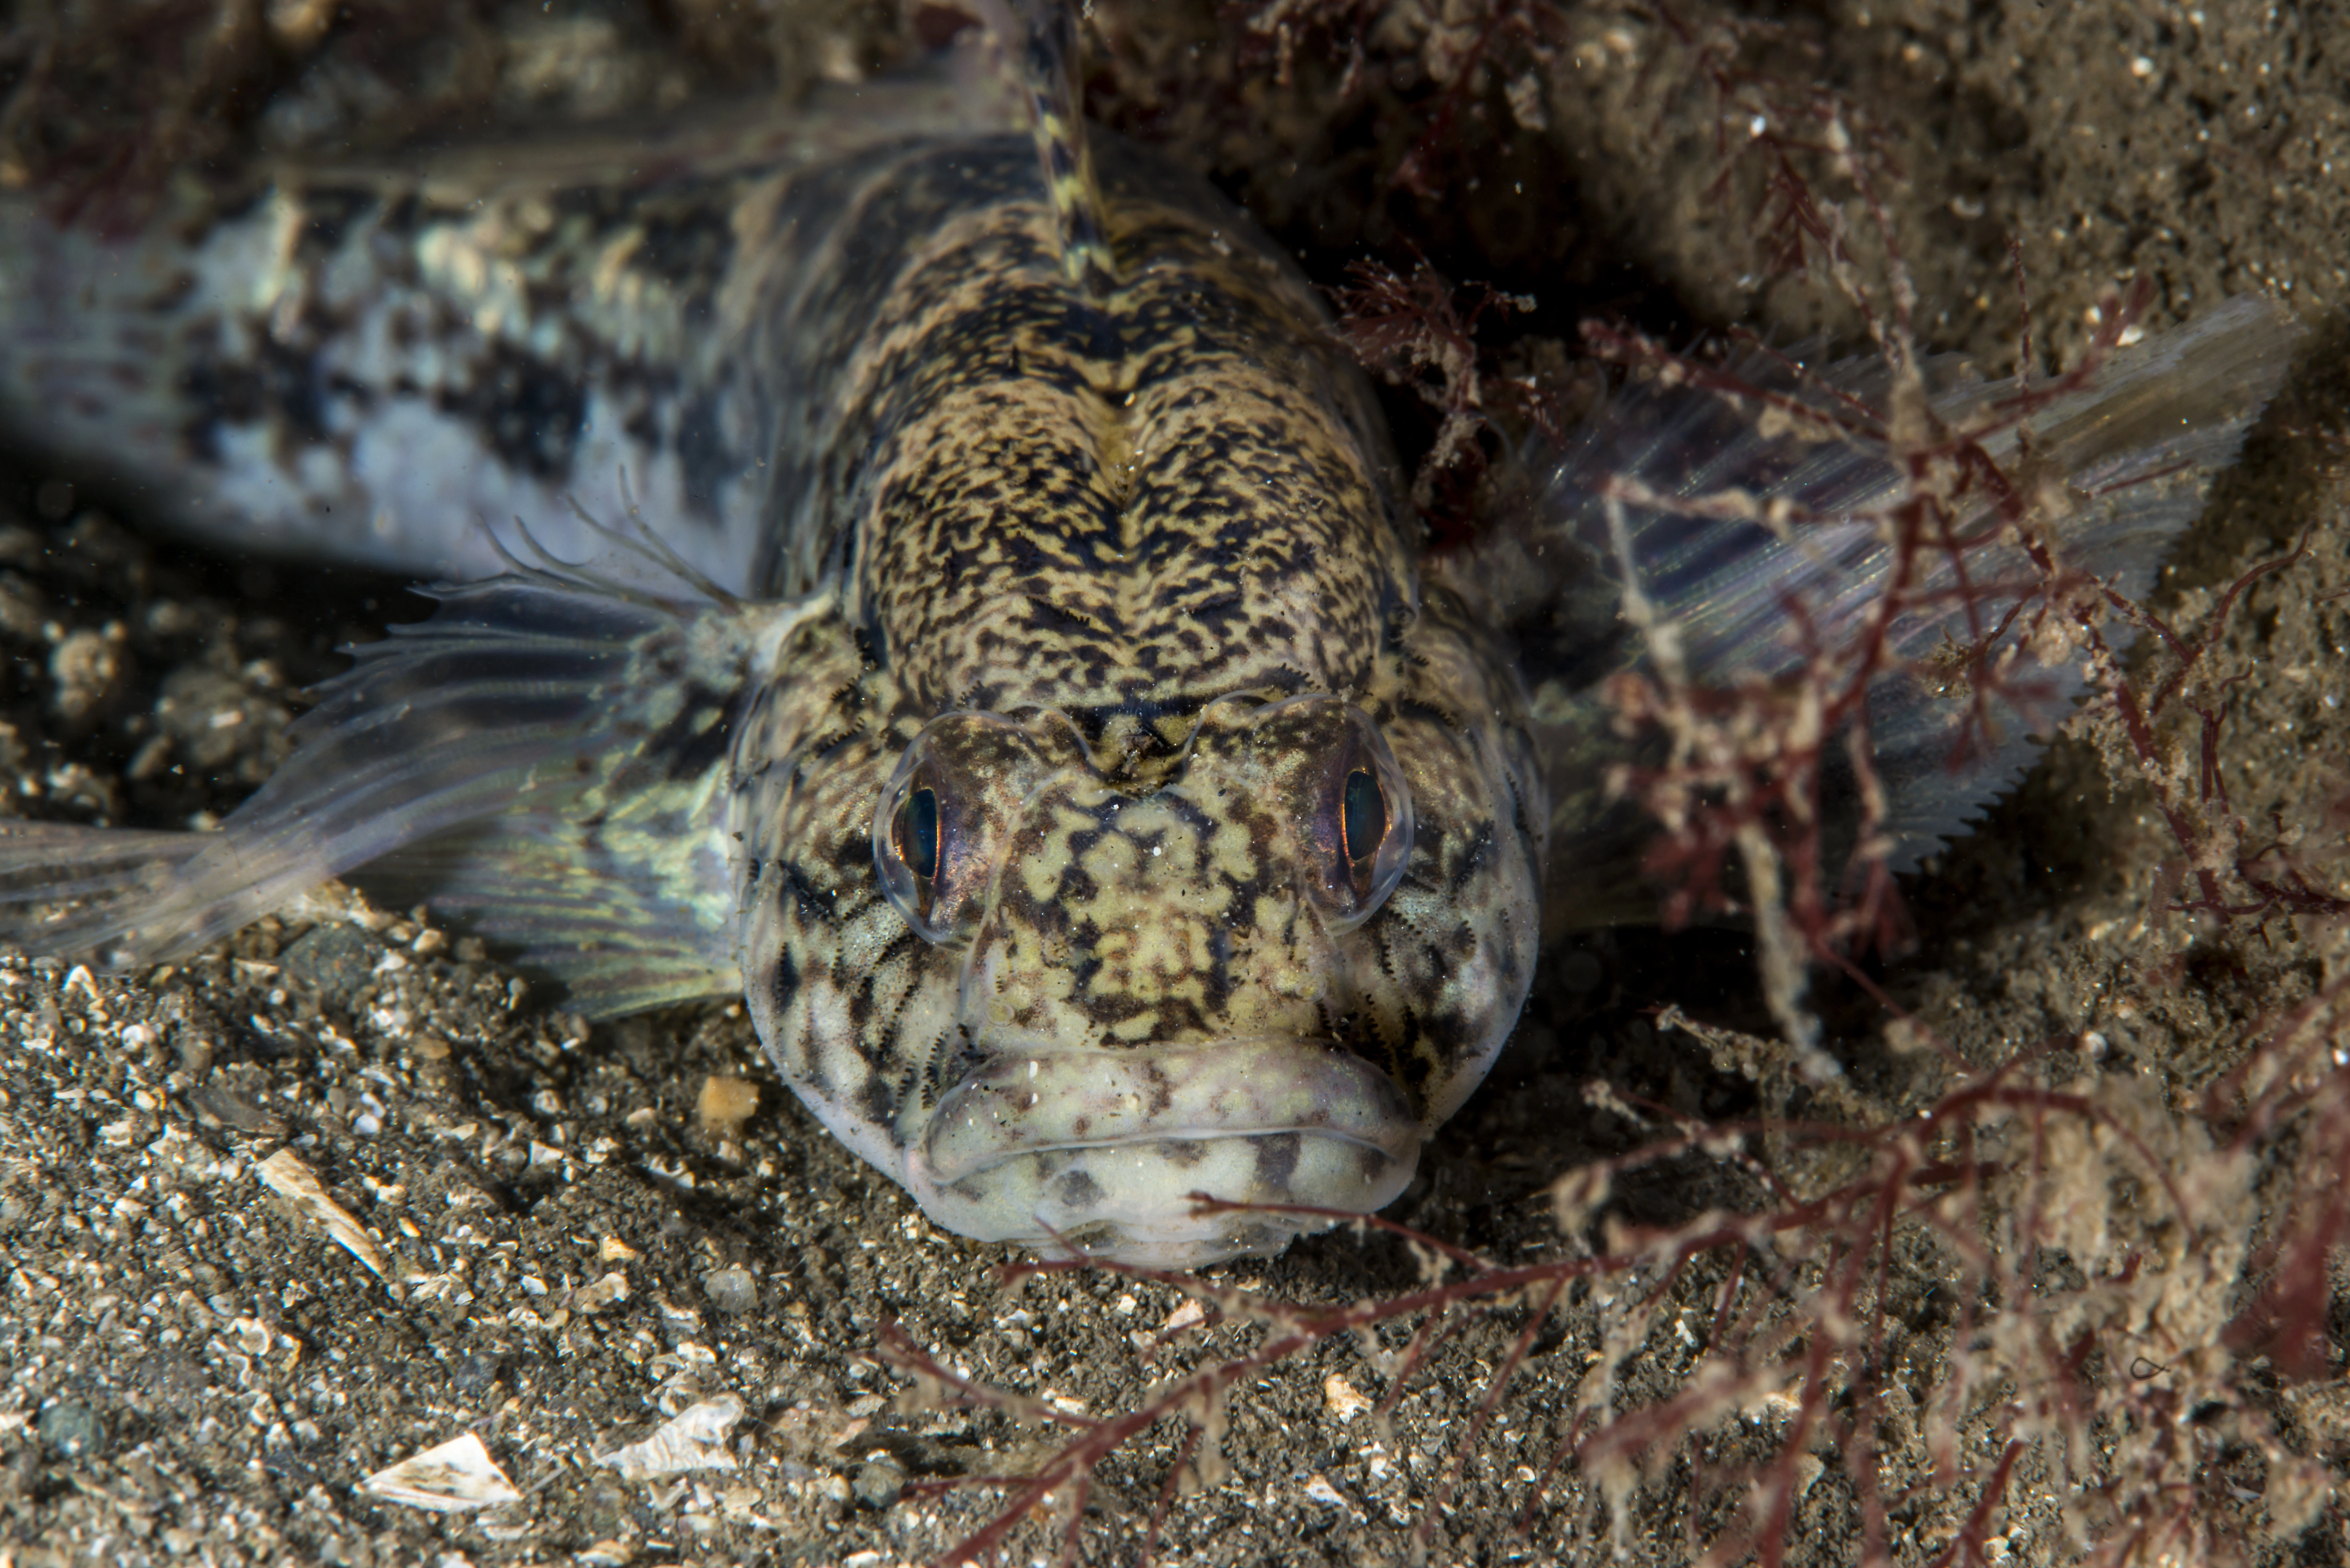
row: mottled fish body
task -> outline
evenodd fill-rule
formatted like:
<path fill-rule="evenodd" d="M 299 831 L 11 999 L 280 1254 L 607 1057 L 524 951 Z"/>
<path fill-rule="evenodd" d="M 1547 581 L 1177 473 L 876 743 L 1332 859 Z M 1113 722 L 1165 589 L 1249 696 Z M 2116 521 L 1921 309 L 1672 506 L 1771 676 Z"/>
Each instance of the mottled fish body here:
<path fill-rule="evenodd" d="M 1120 143 L 1069 155 L 1059 17 L 1045 14 L 1017 46 L 1039 106 L 1032 126 L 937 129 L 879 104 L 867 131 L 655 178 L 469 197 L 455 180 L 286 186 L 197 242 L 197 286 L 171 273 L 166 244 L 131 249 L 161 287 L 115 300 L 113 322 L 169 328 L 193 375 L 157 391 L 126 461 L 152 486 L 199 481 L 195 526 L 246 513 L 369 559 L 477 563 L 452 522 L 511 509 L 556 556 L 616 555 L 563 501 L 618 515 L 619 467 L 672 562 L 621 549 L 594 578 L 537 565 L 443 592 L 441 615 L 368 652 L 300 724 L 295 759 L 213 838 L 130 842 L 47 888 L 102 895 L 35 940 L 150 959 L 227 931 L 317 877 L 352 868 L 470 919 L 598 1012 L 730 989 L 745 996 L 777 1068 L 832 1129 L 962 1233 L 1179 1262 L 1279 1246 L 1300 1222 L 1192 1218 L 1187 1192 L 1369 1210 L 1401 1189 L 1425 1132 L 1457 1108 L 1508 1034 L 1532 980 L 1544 805 L 1507 646 L 1417 576 L 1417 542 L 1375 404 L 1303 277 L 1214 193 Z M 15 385 L 92 384 L 88 314 L 7 350 Z M 47 440 L 86 452 L 107 443 L 107 398 L 97 394 Z M 250 310 L 234 310 L 235 257 L 260 248 Z M 56 257 L 98 242 L 42 234 Z"/>
<path fill-rule="evenodd" d="M 574 510 L 619 519 L 632 500 L 661 522 L 665 544 L 711 579 L 742 590 L 768 535 L 773 431 L 740 396 L 767 380 L 742 350 L 746 336 L 773 327 L 774 288 L 808 278 L 824 230 L 791 231 L 907 149 L 998 137 L 1025 146 L 1019 109 L 983 63 L 966 58 L 918 81 L 824 91 L 806 112 L 782 116 L 737 105 L 639 132 L 584 132 L 357 169 L 300 168 L 245 193 L 185 190 L 151 225 L 128 238 L 49 225 L 21 202 L 0 230 L 0 388 L 13 443 L 40 450 L 89 487 L 128 498 L 157 523 L 231 549 L 345 561 L 456 580 L 495 573 L 503 565 L 483 524 L 518 522 L 567 557 L 598 549 Z"/>
<path fill-rule="evenodd" d="M 1597 783 L 1611 750 L 1591 681 L 1645 656 L 1607 618 L 1573 649 L 1536 638 L 1602 516 L 1599 478 L 1627 471 L 1693 493 L 1731 485 L 1856 509 L 1894 480 L 1863 455 L 1792 450 L 1672 400 L 1629 399 L 1558 460 L 1533 534 L 1556 548 L 1426 562 L 1374 401 L 1305 282 L 1236 210 L 1142 151 L 1083 134 L 1068 86 L 1069 17 L 1041 5 L 995 17 L 1017 93 L 959 78 L 867 92 L 794 118 L 671 134 L 657 145 L 441 162 L 419 175 L 289 179 L 241 213 L 115 247 L 14 215 L 0 232 L 0 407 L 17 435 L 151 493 L 154 515 L 195 532 L 463 576 L 432 619 L 368 649 L 297 724 L 292 761 L 213 836 L 24 827 L 0 838 L 0 873 L 26 943 L 139 962 L 199 947 L 324 877 L 349 873 L 468 921 L 600 1015 L 703 995 L 741 994 L 777 1070 L 831 1130 L 960 1234 L 1174 1265 L 1279 1248 L 1311 1220 L 1194 1214 L 1190 1193 L 1366 1212 L 1399 1192 L 1424 1141 L 1484 1076 L 1529 993 L 1545 900 L 1559 927 L 1610 918 L 1630 877 Z M 2145 571 L 2275 380 L 2290 329 L 2245 314 L 2116 366 L 2109 387 L 2054 412 L 2068 472 L 2122 474 L 2137 501 L 2089 507 L 2070 541 L 2087 559 Z M 1699 674 L 1784 664 L 1773 608 L 1794 592 L 1852 614 L 1890 568 L 1864 524 L 1794 546 L 1753 524 L 1694 527 L 1656 510 L 1619 528 L 1617 561 L 1689 626 Z M 1982 790 L 1916 766 L 1955 722 L 1913 694 L 1887 692 L 1879 745 L 1903 787 L 1905 843 L 1949 833 Z M 2117 431 L 2114 414 L 2137 406 L 2191 416 L 2166 430 Z M 476 521 L 515 518 L 505 570 Z"/>

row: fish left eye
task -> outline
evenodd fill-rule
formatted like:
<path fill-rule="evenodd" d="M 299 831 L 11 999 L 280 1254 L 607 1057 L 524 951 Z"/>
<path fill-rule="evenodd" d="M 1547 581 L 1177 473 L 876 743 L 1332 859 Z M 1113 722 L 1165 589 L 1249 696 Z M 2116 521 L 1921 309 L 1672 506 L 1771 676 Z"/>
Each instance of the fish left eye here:
<path fill-rule="evenodd" d="M 1251 718 L 1252 742 L 1269 797 L 1289 801 L 1301 888 L 1333 934 L 1342 935 L 1362 926 L 1386 903 L 1402 877 L 1414 841 L 1414 810 L 1409 784 L 1378 727 L 1365 712 L 1339 697 L 1315 694 L 1283 700 L 1256 710 Z"/>
<path fill-rule="evenodd" d="M 1320 877 L 1308 878 L 1308 888 L 1332 932 L 1339 935 L 1361 926 L 1385 903 L 1401 878 L 1413 840 L 1413 814 L 1408 787 L 1388 747 L 1367 718 L 1348 708 L 1344 732 L 1323 779 L 1319 805 L 1310 811 L 1316 826 L 1309 835 L 1329 869 Z"/>
<path fill-rule="evenodd" d="M 1342 799 L 1343 844 L 1358 896 L 1367 894 L 1378 855 L 1386 835 L 1388 813 L 1379 784 L 1367 768 L 1356 768 L 1347 774 Z"/>
<path fill-rule="evenodd" d="M 932 759 L 924 759 L 924 764 L 908 772 L 883 793 L 873 836 L 876 868 L 885 895 L 920 935 L 933 943 L 951 940 L 959 919 L 958 865 L 962 862 L 968 880 L 968 856 L 958 840 L 959 819 L 964 815 L 958 794 L 947 786 Z"/>
<path fill-rule="evenodd" d="M 926 785 L 912 792 L 899 810 L 893 829 L 893 847 L 916 877 L 924 883 L 936 877 L 939 848 L 938 801 L 935 790 Z"/>

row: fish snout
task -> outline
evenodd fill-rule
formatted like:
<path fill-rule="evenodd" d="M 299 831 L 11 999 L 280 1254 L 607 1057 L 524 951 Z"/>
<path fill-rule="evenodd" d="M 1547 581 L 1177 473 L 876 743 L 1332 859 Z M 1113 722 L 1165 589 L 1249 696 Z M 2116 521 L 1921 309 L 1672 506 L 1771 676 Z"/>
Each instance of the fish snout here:
<path fill-rule="evenodd" d="M 983 1050 L 1004 1039 L 1049 1042 L 1055 1049 L 1317 1034 L 1332 971 L 1331 940 L 1302 908 L 1293 879 L 1243 814 L 1205 815 L 1175 789 L 1143 797 L 1049 798 L 1037 804 L 1012 842 L 986 915 L 974 931 L 964 984 L 964 1024 Z"/>

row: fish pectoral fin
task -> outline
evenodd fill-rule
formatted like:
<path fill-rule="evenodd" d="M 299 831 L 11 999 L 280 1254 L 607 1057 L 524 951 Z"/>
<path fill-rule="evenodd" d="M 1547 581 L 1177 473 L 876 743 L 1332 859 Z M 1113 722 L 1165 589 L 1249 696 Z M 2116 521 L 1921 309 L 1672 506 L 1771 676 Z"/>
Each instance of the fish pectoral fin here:
<path fill-rule="evenodd" d="M 674 581 L 666 593 L 625 587 L 543 560 L 501 576 L 434 589 L 437 613 L 355 653 L 355 668 L 317 689 L 317 703 L 292 725 L 289 760 L 213 834 L 71 834 L 70 830 L 15 827 L 0 837 L 0 933 L 39 953 L 94 955 L 118 966 L 160 961 L 199 949 L 338 876 L 435 908 L 515 946 L 521 961 L 578 989 L 582 1006 L 604 1013 L 725 989 L 731 982 L 734 897 L 723 841 L 736 711 L 780 639 L 816 601 L 745 605 Z"/>
<path fill-rule="evenodd" d="M 1760 355 L 1730 368 L 1732 380 L 1821 410 L 1820 429 L 1761 419 L 1752 401 L 1661 382 L 1627 390 L 1551 461 L 1540 501 L 1453 571 L 1521 635 L 1538 714 L 1545 716 L 1555 787 L 1554 855 L 1585 864 L 1591 832 L 1616 832 L 1621 806 L 1591 784 L 1615 763 L 1656 760 L 1616 732 L 1598 683 L 1615 670 L 1662 673 L 1639 623 L 1670 626 L 1681 677 L 1700 689 L 1792 680 L 1814 655 L 1831 671 L 1863 668 L 1863 639 L 1884 637 L 1867 701 L 1873 768 L 1887 805 L 1879 827 L 1894 870 L 1908 870 L 2019 778 L 2084 685 L 2063 639 L 2033 639 L 2053 584 L 1979 480 L 1943 499 L 1956 550 L 1927 544 L 1906 560 L 1889 537 L 1907 482 L 1898 454 L 1862 420 L 1829 428 L 1831 414 L 1889 404 L 1881 361 L 1852 361 L 1799 383 L 1776 358 Z M 2111 356 L 2084 385 L 2024 413 L 2030 449 L 2003 405 L 2018 386 L 1973 379 L 1953 362 L 1925 366 L 1934 411 L 1952 428 L 1979 430 L 1988 456 L 2034 484 L 2027 523 L 2058 564 L 2137 598 L 2286 373 L 2302 329 L 2277 306 L 2248 297 Z M 1827 809 L 1857 824 L 1857 782 L 1835 774 L 1843 748 L 1830 747 Z M 1899 614 L 1877 627 L 1895 572 L 1908 573 Z"/>
<path fill-rule="evenodd" d="M 109 950 L 76 932 L 76 921 L 93 912 L 173 893 L 189 861 L 217 841 L 217 835 L 192 831 L 154 831 L 42 822 L 0 821 L 0 941 L 40 953 L 89 950 L 102 961 L 131 962 L 135 953 Z M 269 911 L 302 924 L 346 919 L 375 927 L 387 923 L 340 882 L 328 881 L 296 892 Z"/>
<path fill-rule="evenodd" d="M 1027 104 L 1042 175 L 1055 216 L 1056 244 L 1066 276 L 1087 295 L 1101 296 L 1115 286 L 1117 268 L 1093 161 L 1079 87 L 1077 11 L 1065 0 L 977 0 L 977 10 L 997 43 L 1012 78 Z"/>
<path fill-rule="evenodd" d="M 510 817 L 454 832 L 394 853 L 353 875 L 361 889 L 390 909 L 425 905 L 490 941 L 521 971 L 560 985 L 568 1008 L 593 1020 L 703 998 L 741 994 L 724 856 L 700 823 L 681 823 L 675 836 L 660 802 L 648 800 L 642 834 L 614 835 L 561 818 Z"/>

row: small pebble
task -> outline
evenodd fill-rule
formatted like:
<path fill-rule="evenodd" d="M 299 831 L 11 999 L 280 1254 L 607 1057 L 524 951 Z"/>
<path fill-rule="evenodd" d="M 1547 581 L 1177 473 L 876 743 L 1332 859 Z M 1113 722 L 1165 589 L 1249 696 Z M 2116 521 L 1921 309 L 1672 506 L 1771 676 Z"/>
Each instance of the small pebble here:
<path fill-rule="evenodd" d="M 907 1471 L 893 1459 L 884 1458 L 871 1460 L 858 1469 L 853 1483 L 853 1495 L 860 1506 L 875 1510 L 886 1509 L 897 1501 L 908 1480 Z"/>
<path fill-rule="evenodd" d="M 462 1355 L 447 1366 L 446 1373 L 451 1388 L 460 1396 L 469 1397 L 478 1397 L 495 1384 L 504 1371 L 504 1357 L 498 1354 L 475 1351 Z"/>
<path fill-rule="evenodd" d="M 41 1438 L 59 1459 L 78 1459 L 96 1455 L 102 1438 L 102 1430 L 97 1413 L 85 1405 L 61 1401 L 44 1409 L 35 1424 Z"/>
<path fill-rule="evenodd" d="M 102 704 L 112 692 L 123 670 L 120 641 L 83 628 L 66 637 L 52 652 L 49 663 L 53 686 L 52 705 L 59 718 L 70 722 L 83 719 Z"/>
<path fill-rule="evenodd" d="M 714 1270 L 703 1278 L 704 1288 L 709 1299 L 719 1311 L 730 1314 L 740 1314 L 754 1309 L 758 1303 L 758 1286 L 755 1279 L 748 1269 L 739 1264 L 729 1264 Z"/>
<path fill-rule="evenodd" d="M 317 926 L 291 944 L 280 958 L 285 978 L 331 1005 L 346 1008 L 372 978 L 382 950 L 375 940 L 353 925 L 337 922 Z"/>
<path fill-rule="evenodd" d="M 758 1107 L 759 1087 L 754 1081 L 740 1077 L 712 1075 L 705 1080 L 698 1096 L 697 1116 L 704 1132 L 715 1138 L 733 1138 Z"/>

